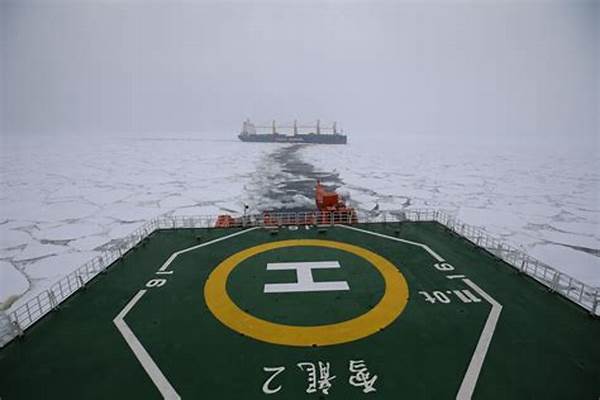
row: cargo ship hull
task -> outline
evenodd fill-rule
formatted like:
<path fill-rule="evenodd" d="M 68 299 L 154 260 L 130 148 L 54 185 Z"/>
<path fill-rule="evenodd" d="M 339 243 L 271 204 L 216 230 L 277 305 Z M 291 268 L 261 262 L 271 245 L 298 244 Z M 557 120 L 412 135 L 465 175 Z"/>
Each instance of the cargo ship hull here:
<path fill-rule="evenodd" d="M 326 144 L 347 144 L 347 138 L 345 135 L 337 134 L 316 134 L 312 133 L 310 134 L 287 135 L 279 134 L 241 134 L 238 136 L 241 141 L 248 142 L 264 142 L 287 143 L 303 143 Z"/>

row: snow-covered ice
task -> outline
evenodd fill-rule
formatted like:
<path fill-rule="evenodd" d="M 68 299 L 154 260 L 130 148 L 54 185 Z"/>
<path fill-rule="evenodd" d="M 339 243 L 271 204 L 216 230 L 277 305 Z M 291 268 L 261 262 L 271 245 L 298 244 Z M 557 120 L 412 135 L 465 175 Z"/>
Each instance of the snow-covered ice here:
<path fill-rule="evenodd" d="M 303 159 L 321 170 L 336 170 L 343 182 L 340 191 L 349 193 L 352 201 L 358 208 L 369 210 L 378 205 L 380 210 L 432 208 L 449 210 L 466 223 L 485 228 L 491 234 L 519 247 L 548 264 L 591 285 L 600 286 L 600 161 L 597 144 L 589 146 L 580 143 L 528 142 L 524 140 L 504 140 L 492 143 L 475 139 L 456 141 L 450 138 L 407 136 L 393 142 L 352 138 L 347 146 L 324 147 L 307 146 L 302 150 Z"/>
<path fill-rule="evenodd" d="M 499 143 L 492 144 L 413 137 L 395 138 L 393 142 L 350 137 L 348 146 L 264 144 L 243 143 L 236 140 L 202 140 L 189 136 L 165 135 L 160 138 L 140 138 L 108 136 L 5 137 L 0 152 L 0 307 L 19 305 L 100 252 L 108 242 L 113 245 L 150 219 L 162 214 L 181 216 L 220 214 L 226 212 L 241 213 L 246 203 L 252 212 L 272 208 L 305 208 L 313 206 L 312 189 L 316 177 L 350 195 L 352 205 L 363 210 L 391 210 L 421 208 L 439 208 L 451 211 L 467 223 L 486 228 L 490 233 L 525 249 L 528 253 L 592 285 L 600 285 L 600 161 L 594 149 Z"/>
<path fill-rule="evenodd" d="M 6 261 L 0 261 L 0 310 L 11 305 L 13 301 L 27 291 L 29 287 L 29 283 L 24 274 L 18 270 L 10 263 Z"/>
<path fill-rule="evenodd" d="M 249 146 L 236 140 L 199 140 L 193 137 L 141 138 L 87 135 L 83 137 L 73 136 L 4 136 L 0 153 L 0 261 L 0 305 L 15 307 L 44 290 L 57 280 L 100 253 L 107 243 L 113 245 L 150 219 L 163 214 L 181 215 L 216 214 L 231 210 L 238 211 L 242 209 L 245 187 L 255 175 L 256 166 L 275 146 Z M 12 303 L 25 292 L 24 296 Z"/>

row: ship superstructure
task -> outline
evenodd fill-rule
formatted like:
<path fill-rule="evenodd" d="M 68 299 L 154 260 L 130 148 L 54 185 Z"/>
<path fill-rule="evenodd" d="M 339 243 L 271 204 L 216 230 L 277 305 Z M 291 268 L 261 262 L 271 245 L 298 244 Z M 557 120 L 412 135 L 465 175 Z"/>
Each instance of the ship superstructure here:
<path fill-rule="evenodd" d="M 337 122 L 333 122 L 330 126 L 323 126 L 320 120 L 316 120 L 316 124 L 299 124 L 297 120 L 290 124 L 279 124 L 274 120 L 268 125 L 256 125 L 248 119 L 243 122 L 239 139 L 246 142 L 306 143 L 323 144 L 347 144 L 347 137 L 342 131 L 338 130 Z"/>

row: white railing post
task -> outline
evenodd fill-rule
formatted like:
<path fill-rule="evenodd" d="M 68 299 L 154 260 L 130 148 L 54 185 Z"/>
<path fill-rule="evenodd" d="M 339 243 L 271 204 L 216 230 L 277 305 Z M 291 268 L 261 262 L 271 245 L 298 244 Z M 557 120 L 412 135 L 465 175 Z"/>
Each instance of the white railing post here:
<path fill-rule="evenodd" d="M 591 306 L 590 310 L 590 314 L 595 317 L 596 317 L 600 316 L 600 310 L 598 310 L 599 298 L 600 294 L 599 289 L 596 289 L 596 290 L 593 295 L 592 305 Z"/>
<path fill-rule="evenodd" d="M 552 291 L 557 291 L 558 289 L 559 284 L 560 274 L 555 271 L 552 281 L 552 288 L 551 286 Z"/>
<path fill-rule="evenodd" d="M 47 291 L 51 308 L 52 309 L 54 309 L 58 304 L 56 300 L 56 297 L 52 289 L 50 289 Z"/>
<path fill-rule="evenodd" d="M 24 332 L 19 323 L 18 319 L 16 319 L 11 322 L 13 324 L 15 331 L 16 329 L 17 335 L 18 337 L 22 337 L 24 334 Z"/>
<path fill-rule="evenodd" d="M 27 302 L 26 304 L 25 302 L 28 319 L 30 321 L 32 321 L 31 313 L 30 311 L 29 302 Z"/>
<path fill-rule="evenodd" d="M 594 294 L 594 298 L 592 306 L 591 313 L 593 316 L 597 316 L 600 315 L 598 312 L 598 307 L 600 294 L 598 289 L 597 289 Z"/>

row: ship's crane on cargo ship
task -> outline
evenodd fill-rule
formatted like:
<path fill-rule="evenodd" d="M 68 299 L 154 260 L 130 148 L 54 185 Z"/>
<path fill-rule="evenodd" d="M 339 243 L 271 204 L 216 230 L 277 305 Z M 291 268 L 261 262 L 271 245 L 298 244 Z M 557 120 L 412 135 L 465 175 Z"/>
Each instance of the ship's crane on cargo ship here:
<path fill-rule="evenodd" d="M 321 123 L 320 118 L 314 124 L 300 123 L 296 120 L 291 123 L 277 123 L 274 119 L 268 124 L 256 124 L 247 119 L 242 122 L 242 130 L 238 137 L 241 141 L 250 142 L 305 143 L 322 144 L 347 144 L 347 137 L 343 134 L 343 130 L 338 130 L 337 122 L 334 122 L 330 125 Z"/>
<path fill-rule="evenodd" d="M 332 132 L 334 134 L 338 134 L 337 125 L 337 121 L 334 121 L 331 126 L 322 126 L 319 118 L 315 124 L 299 124 L 295 119 L 291 125 L 285 124 L 279 124 L 273 119 L 269 125 L 254 124 L 247 118 L 243 123 L 242 132 L 246 132 L 251 134 L 256 132 L 256 129 L 270 130 L 272 134 L 278 134 L 280 129 L 292 129 L 295 134 L 298 134 L 298 130 L 303 129 L 314 130 L 316 134 L 320 134 L 324 131 Z"/>

